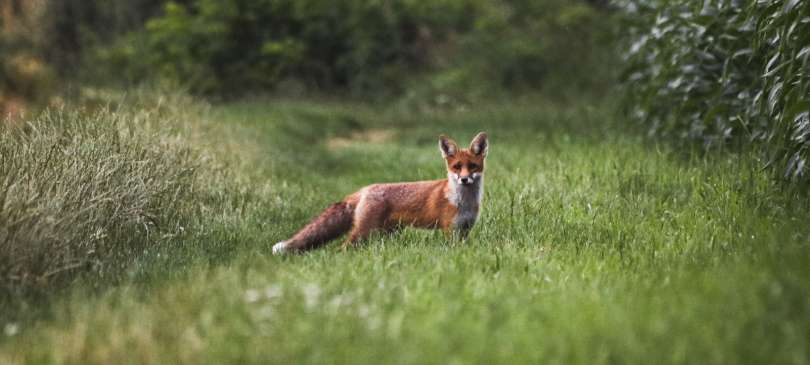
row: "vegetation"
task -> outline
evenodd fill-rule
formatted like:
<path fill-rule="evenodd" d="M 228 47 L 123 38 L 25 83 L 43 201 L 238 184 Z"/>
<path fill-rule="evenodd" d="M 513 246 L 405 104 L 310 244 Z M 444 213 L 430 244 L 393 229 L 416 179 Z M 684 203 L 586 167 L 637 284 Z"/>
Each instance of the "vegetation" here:
<path fill-rule="evenodd" d="M 241 92 L 271 88 L 285 79 L 295 79 L 314 89 L 352 88 L 381 90 L 385 87 L 391 87 L 408 72 L 425 63 L 427 48 L 433 37 L 443 38 L 445 30 L 462 27 L 469 21 L 462 18 L 468 5 L 458 1 L 430 2 L 305 1 L 231 1 L 196 0 L 187 5 L 167 1 L 164 15 L 150 20 L 143 31 L 124 39 L 121 46 L 108 52 L 109 57 L 118 57 L 123 65 L 140 69 L 134 75 L 141 80 L 156 72 L 161 77 L 188 84 L 193 90 L 206 93 Z M 132 49 L 133 40 L 140 40 L 145 46 L 141 49 Z"/>
<path fill-rule="evenodd" d="M 174 1 L 147 0 L 129 1 L 100 1 L 70 0 L 29 5 L 22 0 L 10 0 L 8 9 L 20 9 L 7 24 L 20 30 L 0 33 L 0 49 L 15 43 L 15 53 L 33 54 L 40 63 L 52 69 L 65 81 L 97 84 L 131 85 L 149 81 L 171 82 L 203 95 L 229 96 L 271 91 L 288 95 L 331 92 L 397 97 L 411 90 L 410 84 L 428 83 L 427 98 L 443 92 L 461 100 L 486 92 L 491 95 L 514 89 L 531 91 L 546 88 L 558 93 L 560 87 L 573 84 L 604 88 L 609 76 L 606 60 L 612 58 L 610 44 L 615 35 L 609 11 L 600 1 L 543 1 L 512 0 L 495 3 L 479 0 L 407 1 L 373 2 L 360 0 L 320 1 L 224 1 L 200 0 Z M 12 80 L 0 80 L 0 89 L 14 90 Z M 572 70 L 590 67 L 589 73 L 574 78 Z M 39 94 L 49 94 L 45 86 L 34 90 Z M 564 56 L 575 51 L 576 59 Z M 53 83 L 57 78 L 52 74 L 48 77 Z"/>
<path fill-rule="evenodd" d="M 191 244 L 139 261 L 116 287 L 87 296 L 92 280 L 80 283 L 34 320 L 17 318 L 5 323 L 0 355 L 1 363 L 153 363 L 422 363 L 426 362 L 551 363 L 806 363 L 810 354 L 810 293 L 807 218 L 807 200 L 785 193 L 778 184 L 759 174 L 756 162 L 747 155 L 687 156 L 602 125 L 621 124 L 601 107 L 565 107 L 529 99 L 508 104 L 477 105 L 474 109 L 414 114 L 413 110 L 340 103 L 260 100 L 216 106 L 206 117 L 217 121 L 204 136 L 217 156 L 233 156 L 232 177 L 244 190 L 228 193 L 218 209 L 203 211 L 209 222 Z M 378 235 L 362 248 L 343 252 L 335 245 L 303 255 L 277 257 L 270 255 L 270 245 L 291 233 L 329 203 L 370 182 L 442 178 L 444 171 L 434 137 L 443 131 L 465 140 L 483 129 L 492 136 L 482 217 L 466 243 L 448 244 L 440 233 L 409 229 L 392 236 Z"/>
<path fill-rule="evenodd" d="M 810 1 L 749 1 L 745 2 L 717 0 L 699 2 L 674 0 L 670 1 L 632 1 L 627 4 L 637 22 L 628 58 L 626 78 L 630 106 L 637 117 L 649 125 L 650 132 L 671 139 L 697 140 L 710 147 L 733 142 L 745 144 L 752 142 L 766 151 L 766 164 L 775 167 L 778 175 L 785 180 L 807 182 L 810 151 L 810 23 Z"/>
<path fill-rule="evenodd" d="M 37 288 L 48 290 L 59 287 L 81 273 L 92 272 L 95 276 L 110 277 L 120 273 L 126 262 L 156 246 L 177 244 L 183 237 L 186 227 L 197 223 L 202 214 L 200 198 L 204 186 L 198 182 L 201 172 L 210 171 L 209 164 L 179 134 L 180 118 L 196 115 L 193 111 L 179 112 L 187 103 L 178 97 L 165 97 L 151 105 L 133 99 L 132 111 L 128 108 L 89 110 L 50 110 L 23 124 L 0 123 L 0 267 L 0 299 L 7 304 L 10 297 Z"/>
<path fill-rule="evenodd" d="M 36 110 L 49 104 L 56 104 L 68 91 L 65 85 L 79 81 L 86 81 L 99 76 L 102 68 L 99 64 L 90 62 L 90 57 L 96 48 L 111 42 L 123 33 L 141 27 L 145 20 L 159 11 L 162 0 L 121 0 L 99 1 L 76 0 L 54 1 L 24 0 L 5 0 L 0 5 L 0 94 L 0 118 L 4 119 L 9 116 L 17 118 L 28 109 Z"/>
<path fill-rule="evenodd" d="M 0 305 L 0 364 L 215 363 L 810 363 L 810 207 L 807 195 L 810 29 L 808 1 L 681 1 L 445 0 L 435 1 L 193 0 L 27 1 L 0 1 Z M 334 245 L 302 255 L 272 256 L 271 245 L 287 237 L 327 205 L 369 183 L 442 178 L 445 172 L 435 143 L 440 132 L 464 141 L 484 129 L 491 137 L 483 212 L 468 241 L 448 243 L 439 232 L 409 229 L 390 235 L 376 234 L 363 247 L 343 251 Z M 622 104 L 610 96 L 616 69 L 623 69 Z M 193 95 L 131 87 L 146 82 Z M 617 57 L 619 31 L 626 32 L 626 58 Z M 656 138 L 646 140 L 638 124 Z"/>

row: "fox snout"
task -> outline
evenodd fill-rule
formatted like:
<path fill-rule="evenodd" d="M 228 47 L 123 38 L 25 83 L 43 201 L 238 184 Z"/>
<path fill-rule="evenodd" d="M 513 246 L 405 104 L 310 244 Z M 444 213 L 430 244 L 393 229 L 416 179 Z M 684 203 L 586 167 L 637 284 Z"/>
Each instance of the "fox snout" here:
<path fill-rule="evenodd" d="M 481 175 L 480 173 L 470 173 L 466 175 L 462 173 L 463 174 L 459 174 L 455 175 L 456 179 L 459 184 L 465 185 L 469 185 L 475 183 L 477 179 L 479 179 Z"/>

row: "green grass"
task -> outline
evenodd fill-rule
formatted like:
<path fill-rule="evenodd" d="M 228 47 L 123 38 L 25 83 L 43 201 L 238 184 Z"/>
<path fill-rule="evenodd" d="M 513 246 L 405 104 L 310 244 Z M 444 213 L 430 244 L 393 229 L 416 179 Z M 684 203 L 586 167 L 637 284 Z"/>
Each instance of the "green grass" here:
<path fill-rule="evenodd" d="M 807 199 L 770 182 L 746 154 L 707 158 L 692 154 L 678 154 L 620 129 L 605 105 L 587 108 L 530 101 L 477 106 L 465 111 L 413 112 L 403 109 L 331 102 L 254 101 L 215 106 L 206 118 L 203 148 L 227 168 L 232 183 L 225 189 L 213 184 L 205 219 L 184 245 L 152 251 L 129 265 L 127 279 L 107 289 L 90 289 L 92 278 L 81 280 L 66 293 L 45 303 L 29 302 L 8 319 L 0 346 L 0 363 L 168 363 L 717 363 L 810 363 L 810 231 Z M 273 257 L 270 245 L 287 237 L 328 204 L 368 183 L 439 178 L 445 175 L 435 137 L 445 132 L 464 144 L 480 129 L 489 132 L 490 142 L 483 212 L 467 243 L 450 244 L 437 232 L 408 229 L 390 236 L 377 235 L 359 250 L 340 251 L 335 245 L 303 255 Z"/>
<path fill-rule="evenodd" d="M 202 195 L 200 177 L 208 185 L 213 177 L 209 163 L 182 138 L 179 118 L 193 113 L 179 113 L 176 109 L 141 103 L 138 107 L 57 109 L 46 111 L 21 123 L 0 123 L 0 305 L 16 303 L 15 297 L 30 297 L 60 288 L 82 274 L 111 279 L 125 271 L 119 268 L 143 251 L 178 241 L 185 235 L 185 227 L 198 220 L 201 205 L 197 198 Z M 196 108 L 196 104 L 181 98 L 163 96 L 164 102 L 185 104 Z M 0 315 L 1 322 L 9 312 L 3 311 Z"/>

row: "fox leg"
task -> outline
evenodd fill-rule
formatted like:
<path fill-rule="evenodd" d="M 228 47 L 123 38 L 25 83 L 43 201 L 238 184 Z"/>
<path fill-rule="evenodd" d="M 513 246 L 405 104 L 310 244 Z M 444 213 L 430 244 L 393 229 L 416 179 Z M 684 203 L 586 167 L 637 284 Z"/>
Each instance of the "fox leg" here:
<path fill-rule="evenodd" d="M 343 248 L 347 248 L 350 246 L 356 246 L 370 235 L 373 231 L 384 229 L 385 217 L 385 207 L 383 202 L 366 200 L 359 204 L 354 217 L 354 223 L 346 242 L 344 243 Z"/>
<path fill-rule="evenodd" d="M 454 242 L 465 242 L 467 239 L 470 229 L 456 229 L 451 232 L 451 236 Z"/>
<path fill-rule="evenodd" d="M 361 242 L 367 238 L 374 231 L 382 229 L 382 224 L 381 220 L 377 219 L 366 219 L 355 223 L 357 224 L 354 227 L 350 232 L 346 242 L 344 245 L 344 248 L 348 248 L 350 246 L 357 246 Z"/>
<path fill-rule="evenodd" d="M 442 230 L 447 241 L 454 243 L 459 242 L 464 242 L 467 238 L 472 227 L 460 227 L 454 225 L 450 222 L 441 226 Z"/>

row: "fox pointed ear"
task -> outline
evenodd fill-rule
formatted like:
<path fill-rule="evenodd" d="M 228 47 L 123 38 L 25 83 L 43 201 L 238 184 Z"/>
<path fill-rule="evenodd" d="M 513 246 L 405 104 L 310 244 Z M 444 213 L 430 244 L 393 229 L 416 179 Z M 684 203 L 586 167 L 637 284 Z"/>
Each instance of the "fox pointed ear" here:
<path fill-rule="evenodd" d="M 470 149 L 474 154 L 479 155 L 486 157 L 488 150 L 488 138 L 486 133 L 480 132 L 472 140 L 470 145 Z"/>
<path fill-rule="evenodd" d="M 458 146 L 457 146 L 456 142 L 444 135 L 439 135 L 439 147 L 443 157 L 446 158 L 455 155 L 458 150 Z"/>

